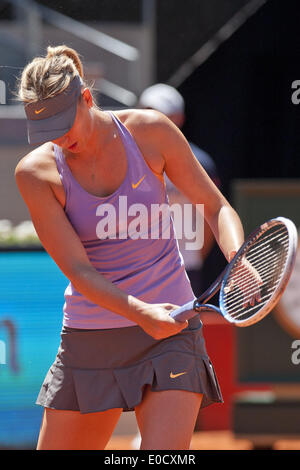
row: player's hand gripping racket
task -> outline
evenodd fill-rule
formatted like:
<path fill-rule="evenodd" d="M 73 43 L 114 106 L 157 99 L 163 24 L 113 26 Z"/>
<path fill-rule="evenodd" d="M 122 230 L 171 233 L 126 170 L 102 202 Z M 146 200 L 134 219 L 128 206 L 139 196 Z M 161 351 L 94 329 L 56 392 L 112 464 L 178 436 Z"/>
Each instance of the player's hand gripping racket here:
<path fill-rule="evenodd" d="M 228 321 L 238 326 L 244 327 L 256 323 L 266 316 L 274 307 L 283 293 L 292 272 L 295 262 L 298 235 L 294 224 L 291 220 L 281 217 L 270 220 L 259 227 L 249 236 L 234 257 L 214 283 L 198 298 L 171 312 L 171 316 L 179 321 L 186 321 L 202 311 L 212 310 L 220 314 Z M 219 307 L 206 303 L 219 291 Z"/>

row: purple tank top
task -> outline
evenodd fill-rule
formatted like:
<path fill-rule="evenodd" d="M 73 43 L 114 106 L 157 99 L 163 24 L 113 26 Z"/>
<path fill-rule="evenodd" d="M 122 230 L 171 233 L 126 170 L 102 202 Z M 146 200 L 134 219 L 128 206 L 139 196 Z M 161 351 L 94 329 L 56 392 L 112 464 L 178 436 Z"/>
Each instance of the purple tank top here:
<path fill-rule="evenodd" d="M 106 197 L 98 197 L 84 190 L 74 177 L 65 159 L 61 148 L 54 145 L 57 168 L 66 194 L 65 213 L 80 239 L 91 263 L 97 271 L 124 291 L 146 302 L 153 303 L 163 303 L 168 302 L 180 305 L 195 298 L 187 276 L 174 232 L 172 219 L 170 215 L 164 181 L 154 174 L 145 161 L 130 132 L 114 115 L 110 113 L 119 133 L 126 152 L 127 162 L 127 170 L 126 177 L 116 191 Z M 135 323 L 113 312 L 93 303 L 76 290 L 70 281 L 65 291 L 65 297 L 63 325 L 68 327 L 84 329 L 103 329 L 133 326 Z"/>

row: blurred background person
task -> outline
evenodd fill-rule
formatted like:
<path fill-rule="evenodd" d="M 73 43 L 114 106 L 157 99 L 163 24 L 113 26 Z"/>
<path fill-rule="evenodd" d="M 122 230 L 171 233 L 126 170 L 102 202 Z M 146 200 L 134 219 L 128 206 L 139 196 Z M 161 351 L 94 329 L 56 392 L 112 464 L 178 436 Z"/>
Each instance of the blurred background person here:
<path fill-rule="evenodd" d="M 191 282 L 192 288 L 196 296 L 200 295 L 207 284 L 204 280 L 203 264 L 215 245 L 214 237 L 209 226 L 203 218 L 204 230 L 204 236 L 203 247 L 200 249 L 187 249 L 187 244 L 191 241 L 186 239 L 186 228 L 178 226 L 179 220 L 175 218 L 174 221 L 176 233 L 179 234 L 178 239 L 178 243 L 180 251 L 183 257 L 187 273 Z M 173 87 L 163 83 L 157 83 L 145 89 L 140 96 L 138 106 L 144 109 L 154 109 L 166 115 L 178 128 L 182 129 L 184 123 L 186 118 L 185 111 L 185 101 L 181 94 Z M 217 186 L 220 187 L 220 180 L 215 163 L 211 156 L 204 151 L 195 144 L 189 141 L 190 146 L 194 155 Z M 169 199 L 170 205 L 179 204 L 182 206 L 189 203 L 185 196 L 177 189 L 165 174 L 166 187 Z M 195 227 L 196 210 L 194 206 L 191 212 L 193 220 L 188 221 L 190 227 Z M 185 212 L 182 224 L 187 221 Z"/>

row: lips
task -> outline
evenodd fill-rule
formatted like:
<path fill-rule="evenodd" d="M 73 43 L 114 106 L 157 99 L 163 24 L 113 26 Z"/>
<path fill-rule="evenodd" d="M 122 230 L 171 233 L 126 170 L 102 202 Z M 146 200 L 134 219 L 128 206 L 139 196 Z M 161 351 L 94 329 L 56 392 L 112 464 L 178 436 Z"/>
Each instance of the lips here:
<path fill-rule="evenodd" d="M 67 148 L 69 149 L 67 150 L 71 150 L 75 149 L 75 148 L 77 144 L 77 142 L 76 142 Z"/>

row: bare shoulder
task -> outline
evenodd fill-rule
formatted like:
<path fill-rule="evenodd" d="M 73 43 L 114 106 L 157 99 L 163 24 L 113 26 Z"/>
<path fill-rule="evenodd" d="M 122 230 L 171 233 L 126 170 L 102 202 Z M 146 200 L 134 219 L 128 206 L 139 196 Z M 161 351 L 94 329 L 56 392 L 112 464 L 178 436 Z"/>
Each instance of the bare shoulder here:
<path fill-rule="evenodd" d="M 38 204 L 43 204 L 43 198 L 45 195 L 49 204 L 50 200 L 48 196 L 54 196 L 60 203 L 63 208 L 65 204 L 65 195 L 57 168 L 54 153 L 54 147 L 52 143 L 48 142 L 30 152 L 21 159 L 17 165 L 15 171 L 15 179 L 20 192 L 27 205 Z"/>
<path fill-rule="evenodd" d="M 53 145 L 50 143 L 46 143 L 36 148 L 24 156 L 18 163 L 15 169 L 15 177 L 20 181 L 25 178 L 29 178 L 30 177 L 38 179 L 45 179 L 47 174 L 54 164 L 53 151 Z"/>
<path fill-rule="evenodd" d="M 177 147 L 182 145 L 186 146 L 187 142 L 181 130 L 164 114 L 158 111 L 150 109 L 130 109 L 125 111 L 121 111 L 118 117 L 129 130 L 136 140 L 140 147 L 149 146 L 153 149 L 154 148 L 164 156 L 168 152 L 174 147 Z"/>
<path fill-rule="evenodd" d="M 171 136 L 172 130 L 170 134 L 167 129 L 172 129 L 173 124 L 165 115 L 155 110 L 129 109 L 120 111 L 115 114 L 126 127 L 134 138 L 145 160 L 154 173 L 161 176 L 163 175 L 165 163 L 164 152 L 164 147 Z"/>
<path fill-rule="evenodd" d="M 153 136 L 153 132 L 157 132 L 169 127 L 173 129 L 173 125 L 169 119 L 165 115 L 158 111 L 150 109 L 126 109 L 126 110 L 117 111 L 116 115 L 129 130 L 134 133 L 141 133 L 145 135 L 150 134 Z"/>

